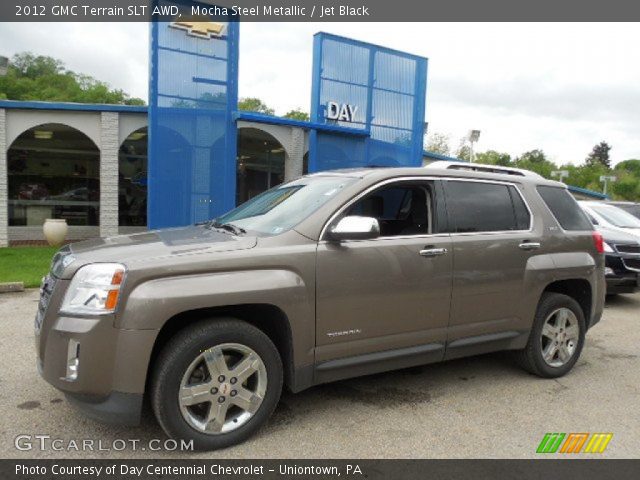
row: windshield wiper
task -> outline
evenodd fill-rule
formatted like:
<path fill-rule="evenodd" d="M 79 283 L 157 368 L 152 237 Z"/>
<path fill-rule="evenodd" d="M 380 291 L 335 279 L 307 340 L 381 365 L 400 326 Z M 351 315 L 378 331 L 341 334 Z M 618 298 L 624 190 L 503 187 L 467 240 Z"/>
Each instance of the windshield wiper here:
<path fill-rule="evenodd" d="M 206 228 L 215 228 L 225 230 L 230 232 L 237 236 L 241 235 L 246 234 L 246 230 L 233 224 L 229 223 L 221 223 L 214 219 L 206 224 Z"/>

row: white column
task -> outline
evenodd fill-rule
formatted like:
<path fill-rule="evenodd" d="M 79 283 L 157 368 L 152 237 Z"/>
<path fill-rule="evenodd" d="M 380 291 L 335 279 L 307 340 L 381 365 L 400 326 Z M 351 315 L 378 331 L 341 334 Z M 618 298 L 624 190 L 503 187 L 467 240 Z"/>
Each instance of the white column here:
<path fill-rule="evenodd" d="M 290 146 L 287 152 L 287 157 L 285 160 L 285 181 L 289 181 L 302 175 L 303 171 L 304 141 L 304 130 L 300 128 L 291 128 L 291 139 L 289 144 Z"/>
<path fill-rule="evenodd" d="M 119 163 L 118 159 L 119 145 L 119 117 L 117 112 L 101 112 L 101 139 L 100 162 L 100 237 L 118 235 L 118 171 Z"/>
<path fill-rule="evenodd" d="M 7 149 L 8 147 L 6 143 L 6 109 L 0 109 L 0 247 L 4 247 L 8 246 L 8 188 L 7 165 Z"/>

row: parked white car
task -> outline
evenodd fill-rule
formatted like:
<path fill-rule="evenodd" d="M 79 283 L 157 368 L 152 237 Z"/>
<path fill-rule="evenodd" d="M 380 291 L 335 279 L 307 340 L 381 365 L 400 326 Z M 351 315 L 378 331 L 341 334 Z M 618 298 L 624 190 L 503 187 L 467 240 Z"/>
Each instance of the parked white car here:
<path fill-rule="evenodd" d="M 588 215 L 594 224 L 598 225 L 611 230 L 620 231 L 636 236 L 640 239 L 640 219 L 620 208 L 604 202 L 594 201 L 578 201 L 579 204 Z"/>

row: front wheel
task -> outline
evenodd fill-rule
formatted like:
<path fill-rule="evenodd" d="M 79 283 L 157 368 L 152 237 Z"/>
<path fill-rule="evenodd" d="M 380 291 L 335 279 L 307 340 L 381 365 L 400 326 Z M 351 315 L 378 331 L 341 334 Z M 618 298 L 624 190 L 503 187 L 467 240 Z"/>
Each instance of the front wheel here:
<path fill-rule="evenodd" d="M 281 393 L 283 377 L 281 360 L 277 349 L 266 334 L 249 324 L 235 319 L 216 319 L 196 324 L 182 331 L 164 347 L 156 363 L 151 386 L 151 404 L 158 421 L 169 437 L 192 441 L 196 450 L 209 450 L 227 447 L 244 441 L 265 423 L 277 405 Z"/>
<path fill-rule="evenodd" d="M 554 378 L 562 376 L 569 372 L 578 360 L 585 341 L 586 325 L 583 311 L 579 304 L 572 298 L 566 295 L 555 293 L 544 293 L 538 306 L 529 339 L 526 348 L 516 353 L 519 363 L 529 372 L 545 378 Z"/>

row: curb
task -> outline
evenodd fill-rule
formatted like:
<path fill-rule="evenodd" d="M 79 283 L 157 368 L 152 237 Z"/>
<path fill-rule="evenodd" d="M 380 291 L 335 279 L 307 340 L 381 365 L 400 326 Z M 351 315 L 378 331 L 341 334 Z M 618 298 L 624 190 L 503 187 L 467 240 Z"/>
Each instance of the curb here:
<path fill-rule="evenodd" d="M 23 282 L 9 282 L 5 283 L 0 283 L 0 293 L 2 293 L 21 292 L 25 290 Z"/>

